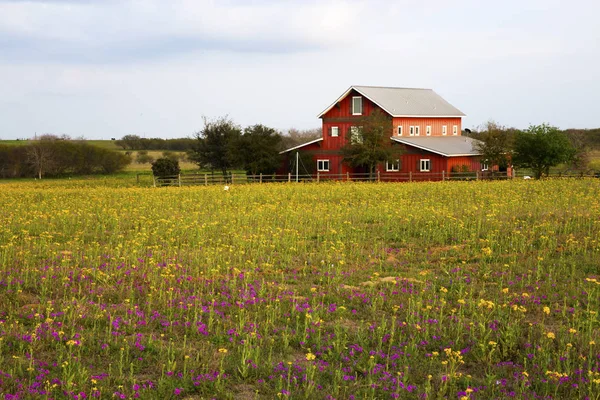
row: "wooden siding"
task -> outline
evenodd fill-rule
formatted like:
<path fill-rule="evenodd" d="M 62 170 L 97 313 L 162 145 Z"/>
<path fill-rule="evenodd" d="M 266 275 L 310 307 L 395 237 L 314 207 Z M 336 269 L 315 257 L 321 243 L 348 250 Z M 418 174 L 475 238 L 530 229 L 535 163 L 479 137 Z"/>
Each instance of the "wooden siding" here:
<path fill-rule="evenodd" d="M 450 171 L 453 169 L 451 168 L 455 166 L 460 169 L 462 166 L 467 166 L 468 170 L 473 172 L 476 171 L 480 171 L 481 169 L 480 161 L 478 156 L 465 156 L 463 157 L 449 157 L 448 160 L 447 170 Z"/>
<path fill-rule="evenodd" d="M 452 136 L 453 126 L 456 125 L 458 130 L 457 135 L 460 136 L 462 127 L 461 122 L 461 118 L 449 118 L 443 117 L 437 118 L 427 117 L 429 118 L 405 117 L 397 117 L 393 119 L 393 123 L 394 131 L 393 136 L 398 136 L 398 126 L 402 126 L 402 137 L 410 137 L 409 126 L 419 126 L 420 132 L 419 138 L 426 136 L 426 127 L 431 125 L 431 136 L 442 136 L 442 126 L 447 125 L 447 136 Z"/>

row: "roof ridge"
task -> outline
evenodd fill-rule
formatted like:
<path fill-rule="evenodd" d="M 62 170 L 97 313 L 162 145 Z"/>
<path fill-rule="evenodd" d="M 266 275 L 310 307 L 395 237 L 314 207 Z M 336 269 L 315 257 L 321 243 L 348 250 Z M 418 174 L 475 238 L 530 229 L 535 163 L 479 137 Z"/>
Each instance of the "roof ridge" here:
<path fill-rule="evenodd" d="M 355 88 L 356 87 L 376 88 L 385 89 L 401 89 L 420 90 L 426 90 L 433 91 L 433 89 L 429 88 L 423 88 L 407 87 L 403 87 L 385 86 L 365 85 L 352 85 L 351 87 Z"/>

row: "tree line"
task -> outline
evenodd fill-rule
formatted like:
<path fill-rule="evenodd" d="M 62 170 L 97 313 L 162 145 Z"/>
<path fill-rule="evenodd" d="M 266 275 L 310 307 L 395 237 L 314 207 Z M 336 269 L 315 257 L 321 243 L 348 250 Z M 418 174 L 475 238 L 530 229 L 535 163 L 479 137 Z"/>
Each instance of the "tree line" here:
<path fill-rule="evenodd" d="M 127 166 L 131 161 L 131 157 L 123 153 L 91 145 L 83 141 L 65 140 L 52 135 L 43 135 L 39 139 L 29 141 L 26 145 L 16 146 L 0 145 L 0 178 L 9 178 L 29 177 L 34 176 L 38 178 L 71 175 L 107 174 L 118 172 Z"/>
<path fill-rule="evenodd" d="M 574 169 L 583 170 L 588 168 L 590 150 L 600 149 L 600 129 L 592 130 L 570 130 L 562 131 L 555 127 L 547 124 L 533 125 L 524 130 L 505 127 L 494 121 L 489 121 L 474 132 L 465 133 L 481 142 L 476 146 L 481 155 L 481 159 L 490 165 L 497 165 L 500 169 L 504 169 L 511 165 L 516 167 L 531 169 L 536 179 L 549 174 L 551 168 L 563 163 Z"/>

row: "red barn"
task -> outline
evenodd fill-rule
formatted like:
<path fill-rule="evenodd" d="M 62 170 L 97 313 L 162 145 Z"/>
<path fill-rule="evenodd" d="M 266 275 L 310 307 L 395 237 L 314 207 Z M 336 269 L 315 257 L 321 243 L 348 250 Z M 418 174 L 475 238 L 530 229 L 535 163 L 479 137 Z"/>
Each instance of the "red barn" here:
<path fill-rule="evenodd" d="M 409 174 L 429 179 L 440 179 L 455 170 L 476 172 L 487 169 L 487 165 L 480 163 L 478 153 L 474 147 L 475 140 L 461 135 L 463 113 L 430 89 L 360 86 L 352 86 L 322 112 L 318 116 L 322 121 L 322 137 L 312 141 L 283 151 L 286 173 L 301 154 L 304 163 L 312 163 L 310 170 L 325 175 L 354 174 L 366 171 L 356 168 L 352 168 L 344 162 L 340 151 L 359 124 L 360 119 L 378 109 L 392 118 L 393 130 L 390 134 L 390 146 L 402 146 L 402 154 L 396 163 L 384 163 L 377 167 L 378 172 L 389 180 Z M 304 164 L 300 174 L 306 169 Z"/>

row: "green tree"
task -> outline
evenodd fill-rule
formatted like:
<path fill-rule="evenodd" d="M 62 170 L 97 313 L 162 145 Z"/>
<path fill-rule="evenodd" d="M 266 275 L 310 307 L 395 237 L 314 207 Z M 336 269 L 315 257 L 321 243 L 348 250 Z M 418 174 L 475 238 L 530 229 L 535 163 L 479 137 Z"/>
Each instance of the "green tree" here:
<path fill-rule="evenodd" d="M 513 145 L 515 130 L 504 127 L 495 122 L 490 120 L 481 127 L 477 136 L 478 141 L 475 145 L 476 150 L 481 154 L 480 159 L 491 166 L 498 165 L 501 170 L 505 170 L 510 163 L 510 155 Z"/>
<path fill-rule="evenodd" d="M 258 124 L 245 128 L 243 134 L 239 136 L 234 140 L 229 143 L 229 153 L 232 164 L 242 167 L 250 174 L 255 175 L 262 173 L 273 173 L 280 165 L 281 161 L 281 157 L 279 153 L 279 148 L 281 140 L 281 136 L 275 129 L 267 127 L 263 125 Z"/>
<path fill-rule="evenodd" d="M 180 173 L 180 169 L 179 162 L 170 158 L 165 157 L 156 159 L 152 164 L 152 171 L 154 176 L 161 177 L 178 175 Z"/>
<path fill-rule="evenodd" d="M 565 162 L 570 162 L 577 153 L 566 135 L 558 130 L 558 128 L 545 124 L 540 125 L 532 125 L 525 131 L 516 133 L 513 152 L 513 164 L 519 167 L 532 169 L 534 175 L 537 180 L 544 175 L 549 175 L 549 168 Z"/>
<path fill-rule="evenodd" d="M 204 128 L 200 131 L 196 133 L 196 143 L 192 151 L 188 152 L 188 158 L 202 168 L 208 168 L 212 170 L 220 170 L 225 178 L 227 177 L 227 170 L 233 166 L 232 160 L 231 149 L 232 143 L 238 140 L 242 130 L 232 121 L 225 117 L 212 121 L 204 117 Z"/>
<path fill-rule="evenodd" d="M 353 167 L 363 167 L 368 169 L 370 177 L 373 177 L 377 164 L 384 162 L 392 162 L 399 157 L 401 151 L 396 147 L 390 146 L 390 139 L 393 133 L 392 119 L 386 114 L 378 110 L 376 110 L 368 116 L 363 117 L 358 120 L 358 125 L 349 131 L 346 137 L 347 143 L 342 147 L 341 151 L 344 157 L 344 161 L 349 163 Z"/>

